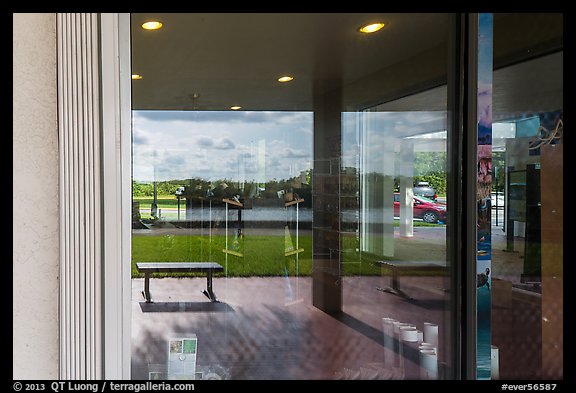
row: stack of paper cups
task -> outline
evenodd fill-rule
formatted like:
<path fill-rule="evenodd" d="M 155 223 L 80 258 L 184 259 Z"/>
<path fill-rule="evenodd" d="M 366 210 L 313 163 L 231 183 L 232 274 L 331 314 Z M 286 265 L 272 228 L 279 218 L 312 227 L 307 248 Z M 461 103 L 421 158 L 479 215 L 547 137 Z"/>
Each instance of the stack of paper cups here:
<path fill-rule="evenodd" d="M 418 342 L 421 343 L 424 341 L 423 336 L 423 332 L 419 330 L 417 332 L 418 338 Z"/>
<path fill-rule="evenodd" d="M 400 354 L 400 327 L 403 326 L 407 326 L 408 324 L 398 321 L 394 321 L 393 324 L 393 352 L 396 354 Z M 396 366 L 400 366 L 401 364 L 400 356 L 395 356 L 395 360 L 394 365 Z"/>
<path fill-rule="evenodd" d="M 406 358 L 406 353 L 408 353 L 408 347 L 412 350 L 409 352 L 416 352 L 418 347 L 418 336 L 416 327 L 411 325 L 405 326 L 399 326 L 401 367 L 404 371 L 405 378 L 409 379 L 413 379 L 418 378 L 419 368 L 416 360 L 412 361 Z"/>
<path fill-rule="evenodd" d="M 399 327 L 400 337 L 401 341 L 410 342 L 418 342 L 418 332 L 415 327 L 410 325 L 405 325 L 407 326 L 401 326 Z"/>
<path fill-rule="evenodd" d="M 384 348 L 384 359 L 385 367 L 393 367 L 395 364 L 396 353 L 394 349 L 394 322 L 398 322 L 392 318 L 388 318 L 384 317 L 382 320 L 383 326 Z"/>
<path fill-rule="evenodd" d="M 492 380 L 496 380 L 500 379 L 499 376 L 499 350 L 497 346 L 491 345 L 491 378 Z"/>
<path fill-rule="evenodd" d="M 429 349 L 425 347 L 420 346 L 419 354 L 420 360 L 420 378 L 426 380 L 433 380 L 438 379 L 438 363 L 437 354 L 435 349 Z"/>
<path fill-rule="evenodd" d="M 393 322 L 394 330 L 394 335 L 396 339 L 400 340 L 400 328 L 403 327 L 410 327 L 416 330 L 416 328 L 414 325 L 397 321 L 395 321 Z"/>
<path fill-rule="evenodd" d="M 428 322 L 424 322 L 423 336 L 424 342 L 433 344 L 437 349 L 438 347 L 438 326 L 439 325 Z"/>
<path fill-rule="evenodd" d="M 437 349 L 433 344 L 425 342 L 423 342 L 419 344 L 419 349 L 431 349 L 435 351 L 437 351 Z"/>

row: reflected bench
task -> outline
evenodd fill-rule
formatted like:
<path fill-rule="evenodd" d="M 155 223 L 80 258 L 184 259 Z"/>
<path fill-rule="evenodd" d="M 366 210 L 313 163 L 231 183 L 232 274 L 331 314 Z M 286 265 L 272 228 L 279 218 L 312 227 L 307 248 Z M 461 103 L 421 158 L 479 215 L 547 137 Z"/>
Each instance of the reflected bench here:
<path fill-rule="evenodd" d="M 414 299 L 401 290 L 400 285 L 398 271 L 435 271 L 444 274 L 447 270 L 447 266 L 445 261 L 388 261 L 377 261 L 374 262 L 376 266 L 390 270 L 392 272 L 391 281 L 391 287 L 376 287 L 377 290 L 397 295 L 409 300 L 413 300 Z"/>
<path fill-rule="evenodd" d="M 223 266 L 214 262 L 137 262 L 136 265 L 138 271 L 144 273 L 145 277 L 144 284 L 144 289 L 142 293 L 147 303 L 151 303 L 150 284 L 150 277 L 151 273 L 203 273 L 207 275 L 207 288 L 201 292 L 213 302 L 217 301 L 216 297 L 213 291 L 212 282 L 213 272 L 223 272 Z"/>

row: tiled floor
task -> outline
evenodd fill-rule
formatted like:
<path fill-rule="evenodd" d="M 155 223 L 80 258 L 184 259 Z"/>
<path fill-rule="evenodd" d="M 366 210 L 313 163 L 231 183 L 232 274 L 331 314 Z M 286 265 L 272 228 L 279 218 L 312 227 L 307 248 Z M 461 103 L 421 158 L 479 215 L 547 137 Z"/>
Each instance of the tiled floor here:
<path fill-rule="evenodd" d="M 328 315 L 311 305 L 311 278 L 254 277 L 250 278 L 214 278 L 214 289 L 221 303 L 211 303 L 200 293 L 205 285 L 205 278 L 174 278 L 152 279 L 151 288 L 154 304 L 143 303 L 141 293 L 143 283 L 141 279 L 133 279 L 132 326 L 132 378 L 147 379 L 149 371 L 165 369 L 167 358 L 167 339 L 171 336 L 198 335 L 197 369 L 207 372 L 219 372 L 222 376 L 233 379 L 323 379 L 346 378 L 397 378 L 404 377 L 400 370 L 384 364 L 382 317 L 387 316 L 422 327 L 423 322 L 434 322 L 446 327 L 446 293 L 438 289 L 442 284 L 440 277 L 404 277 L 402 287 L 418 300 L 409 302 L 397 296 L 377 291 L 374 287 L 386 284 L 387 278 L 377 277 L 348 277 L 343 280 L 343 313 L 336 315 Z M 406 370 L 411 371 L 415 365 L 407 359 Z"/>

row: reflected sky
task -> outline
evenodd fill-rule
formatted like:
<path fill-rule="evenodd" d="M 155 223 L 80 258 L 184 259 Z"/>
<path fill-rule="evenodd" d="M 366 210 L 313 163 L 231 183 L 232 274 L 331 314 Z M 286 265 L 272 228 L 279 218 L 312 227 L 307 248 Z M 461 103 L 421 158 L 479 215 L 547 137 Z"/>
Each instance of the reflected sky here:
<path fill-rule="evenodd" d="M 201 178 L 206 180 L 229 179 L 236 181 L 256 181 L 263 182 L 275 179 L 288 179 L 311 167 L 313 116 L 312 112 L 255 112 L 239 111 L 235 112 L 213 111 L 133 111 L 133 180 L 144 182 L 194 178 Z"/>
<path fill-rule="evenodd" d="M 233 111 L 133 111 L 133 179 L 139 182 L 144 182 L 196 178 L 211 180 L 228 179 L 241 182 L 246 181 L 266 182 L 275 179 L 289 179 L 312 167 L 313 155 L 313 112 Z M 362 141 L 360 135 L 363 127 L 369 127 L 372 137 L 366 153 L 377 154 L 390 149 L 390 144 L 405 138 L 423 140 L 416 144 L 416 151 L 445 151 L 445 134 L 446 124 L 446 111 L 399 111 L 394 112 L 344 112 L 342 116 L 342 163 L 344 167 L 358 167 Z M 435 139 L 440 145 L 430 145 Z"/>

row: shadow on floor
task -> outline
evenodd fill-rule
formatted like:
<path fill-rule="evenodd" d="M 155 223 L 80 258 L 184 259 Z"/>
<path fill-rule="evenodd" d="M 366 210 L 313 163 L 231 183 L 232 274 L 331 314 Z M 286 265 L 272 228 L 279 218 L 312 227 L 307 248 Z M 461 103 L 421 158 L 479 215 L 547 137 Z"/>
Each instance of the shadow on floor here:
<path fill-rule="evenodd" d="M 329 313 L 335 319 L 365 336 L 380 345 L 383 345 L 383 338 L 382 331 L 379 330 L 348 314 L 344 312 L 338 312 L 334 313 Z"/>
<path fill-rule="evenodd" d="M 169 312 L 233 312 L 234 310 L 232 307 L 225 303 L 217 302 L 155 302 L 153 303 L 139 302 L 142 313 Z"/>
<path fill-rule="evenodd" d="M 406 302 L 412 305 L 420 307 L 427 310 L 438 310 L 442 311 L 444 310 L 448 310 L 448 304 L 446 300 L 442 299 L 416 299 L 406 299 Z"/>
<path fill-rule="evenodd" d="M 382 331 L 373 327 L 354 317 L 344 312 L 339 312 L 329 314 L 335 319 L 358 332 L 382 346 L 384 346 L 384 335 Z M 405 345 L 402 351 L 402 355 L 407 359 L 415 363 L 419 362 L 419 353 L 417 349 Z M 399 352 L 400 344 L 394 336 L 392 340 L 394 347 L 388 348 L 398 354 Z"/>

